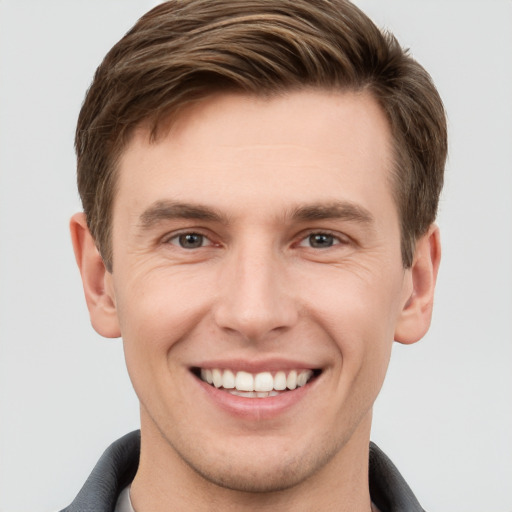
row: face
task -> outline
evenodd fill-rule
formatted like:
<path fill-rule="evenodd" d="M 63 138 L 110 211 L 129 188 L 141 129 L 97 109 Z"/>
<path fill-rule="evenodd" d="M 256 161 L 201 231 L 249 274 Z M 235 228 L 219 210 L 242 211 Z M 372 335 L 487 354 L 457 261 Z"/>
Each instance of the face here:
<path fill-rule="evenodd" d="M 235 94 L 212 96 L 181 113 L 168 132 L 152 143 L 143 126 L 134 134 L 121 159 L 113 215 L 113 274 L 105 274 L 105 293 L 112 302 L 109 320 L 96 321 L 98 331 L 112 334 L 118 326 L 123 337 L 128 370 L 141 403 L 143 434 L 172 460 L 222 487 L 258 491 L 284 488 L 338 468 L 355 444 L 367 446 L 372 405 L 383 382 L 393 341 L 413 293 L 413 270 L 402 268 L 399 221 L 391 184 L 391 139 L 387 122 L 377 103 L 366 94 L 328 92 L 313 90 L 267 99 Z"/>

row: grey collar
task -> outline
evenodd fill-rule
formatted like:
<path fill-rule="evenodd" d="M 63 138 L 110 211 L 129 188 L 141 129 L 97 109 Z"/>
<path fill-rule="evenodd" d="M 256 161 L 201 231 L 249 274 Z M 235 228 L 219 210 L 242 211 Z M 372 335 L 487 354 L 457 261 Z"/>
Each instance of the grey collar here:
<path fill-rule="evenodd" d="M 135 476 L 138 467 L 140 447 L 140 431 L 137 430 L 126 435 L 115 442 L 105 451 L 75 499 L 70 505 L 60 512 L 114 512 L 118 497 L 125 487 L 129 485 Z M 391 461 L 374 443 L 370 443 L 369 470 L 369 483 L 371 499 L 381 512 L 425 512 L 418 502 L 410 488 Z"/>

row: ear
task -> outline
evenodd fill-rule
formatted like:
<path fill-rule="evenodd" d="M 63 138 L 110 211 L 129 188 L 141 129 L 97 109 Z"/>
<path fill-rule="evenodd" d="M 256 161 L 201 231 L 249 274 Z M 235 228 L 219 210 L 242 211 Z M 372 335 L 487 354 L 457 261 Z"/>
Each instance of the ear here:
<path fill-rule="evenodd" d="M 425 235 L 418 240 L 416 244 L 414 258 L 412 266 L 408 271 L 408 278 L 411 284 L 409 293 L 399 317 L 395 332 L 395 340 L 404 344 L 411 344 L 420 340 L 426 333 L 430 326 L 432 314 L 434 292 L 441 256 L 441 250 L 439 230 L 437 226 L 433 224 Z"/>
<path fill-rule="evenodd" d="M 87 305 L 93 327 L 100 335 L 110 338 L 120 337 L 120 331 L 113 289 L 112 274 L 107 271 L 105 265 L 87 225 L 85 213 L 77 213 L 70 219 L 70 230 L 75 256 L 81 275 Z"/>

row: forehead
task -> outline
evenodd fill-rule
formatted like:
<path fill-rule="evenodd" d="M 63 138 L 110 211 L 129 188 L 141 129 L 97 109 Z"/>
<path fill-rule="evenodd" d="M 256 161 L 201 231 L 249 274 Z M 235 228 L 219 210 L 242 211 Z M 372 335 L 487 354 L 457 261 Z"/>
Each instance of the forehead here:
<path fill-rule="evenodd" d="M 391 196 L 392 146 L 388 122 L 380 107 L 371 95 L 366 93 L 307 90 L 267 98 L 231 93 L 210 96 L 181 111 L 155 140 L 151 140 L 149 127 L 143 125 L 136 129 L 120 158 L 116 203 L 128 200 L 133 208 L 142 208 L 151 201 L 168 199 L 206 203 L 214 206 L 252 206 L 265 211 L 288 207 L 294 202 L 303 204 L 308 197 L 313 201 L 348 199 L 370 205 L 377 195 Z"/>

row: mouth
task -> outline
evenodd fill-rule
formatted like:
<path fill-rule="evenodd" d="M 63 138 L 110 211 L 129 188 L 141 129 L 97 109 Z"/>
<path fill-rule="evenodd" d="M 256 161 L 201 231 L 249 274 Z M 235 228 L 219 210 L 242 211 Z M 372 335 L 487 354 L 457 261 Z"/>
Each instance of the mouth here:
<path fill-rule="evenodd" d="M 248 398 L 263 398 L 274 397 L 294 390 L 305 386 L 318 376 L 322 370 L 312 369 L 301 369 L 270 371 L 265 371 L 257 373 L 251 373 L 244 371 L 238 371 L 230 369 L 212 368 L 197 368 L 192 368 L 192 373 L 201 380 L 209 385 L 232 395 Z"/>

